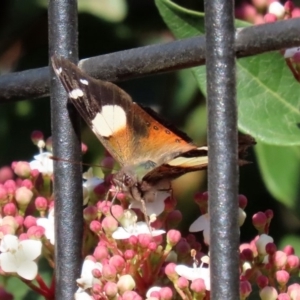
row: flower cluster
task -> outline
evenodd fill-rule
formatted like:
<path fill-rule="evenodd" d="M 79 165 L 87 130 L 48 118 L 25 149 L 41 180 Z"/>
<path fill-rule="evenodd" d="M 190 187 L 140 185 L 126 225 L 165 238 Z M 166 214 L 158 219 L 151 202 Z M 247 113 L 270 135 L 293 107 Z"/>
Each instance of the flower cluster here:
<path fill-rule="evenodd" d="M 210 238 L 208 206 L 208 193 L 196 193 L 194 199 L 200 210 L 200 217 L 191 224 L 190 232 L 203 232 L 203 242 L 198 242 L 195 235 L 191 233 L 185 237 L 176 229 L 183 217 L 180 211 L 176 209 L 176 200 L 169 192 L 159 191 L 154 203 L 133 203 L 125 194 L 118 192 L 112 183 L 112 175 L 106 170 L 115 164 L 108 154 L 103 161 L 103 178 L 95 178 L 90 170 L 84 174 L 83 193 L 84 242 L 82 251 L 84 260 L 81 273 L 76 283 L 78 288 L 74 296 L 76 300 L 135 299 L 159 300 L 164 299 L 210 299 L 210 283 L 209 252 Z M 7 178 L 0 185 L 0 270 L 2 276 L 16 276 L 36 292 L 48 299 L 54 298 L 54 281 L 48 286 L 39 272 L 39 259 L 43 256 L 48 262 L 50 267 L 55 269 L 54 258 L 54 246 L 55 242 L 54 227 L 55 206 L 52 192 L 53 166 L 50 152 L 43 152 L 43 148 L 51 142 L 45 143 L 41 132 L 34 132 L 33 139 L 41 151 L 32 162 L 16 162 L 11 165 L 17 179 Z M 264 212 L 260 212 L 253 216 L 253 224 L 259 233 L 251 243 L 240 245 L 240 299 L 245 299 L 250 296 L 253 290 L 258 289 L 261 299 L 297 299 L 300 295 L 300 284 L 290 284 L 291 277 L 298 277 L 299 267 L 299 259 L 290 245 L 282 251 L 277 250 L 272 238 L 267 235 L 273 215 L 271 210 Z M 247 197 L 239 195 L 239 224 L 242 225 L 246 217 L 244 210 L 247 204 Z M 1 299 L 12 299 L 2 286 L 0 290 Z M 118 200 L 117 204 L 106 199 Z"/>
<path fill-rule="evenodd" d="M 300 8 L 295 6 L 293 1 L 287 0 L 283 6 L 278 0 L 252 0 L 252 4 L 246 1 L 242 2 L 235 12 L 237 18 L 242 19 L 255 24 L 270 23 L 275 22 L 280 20 L 284 20 L 292 18 L 296 18 L 300 17 Z M 290 69 L 293 74 L 295 79 L 300 82 L 300 47 L 293 47 L 295 48 L 283 49 L 281 52 L 285 59 L 287 65 Z"/>

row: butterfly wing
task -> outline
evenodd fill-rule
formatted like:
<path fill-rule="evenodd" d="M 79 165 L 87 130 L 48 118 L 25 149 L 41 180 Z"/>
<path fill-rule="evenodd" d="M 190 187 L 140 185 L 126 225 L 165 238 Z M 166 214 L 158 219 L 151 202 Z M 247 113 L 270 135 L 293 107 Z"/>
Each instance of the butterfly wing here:
<path fill-rule="evenodd" d="M 78 67 L 69 61 L 63 58 L 53 57 L 52 62 L 53 67 L 56 74 L 61 81 L 69 96 L 69 98 L 81 115 L 103 145 L 120 164 L 122 166 L 128 165 L 135 166 L 139 166 L 140 173 L 138 175 L 143 176 L 156 167 L 165 163 L 186 152 L 197 149 L 197 148 L 185 134 L 175 129 L 162 124 L 154 112 L 144 109 L 137 104 L 132 102 L 131 97 L 125 92 L 114 84 L 95 79 L 82 72 Z"/>

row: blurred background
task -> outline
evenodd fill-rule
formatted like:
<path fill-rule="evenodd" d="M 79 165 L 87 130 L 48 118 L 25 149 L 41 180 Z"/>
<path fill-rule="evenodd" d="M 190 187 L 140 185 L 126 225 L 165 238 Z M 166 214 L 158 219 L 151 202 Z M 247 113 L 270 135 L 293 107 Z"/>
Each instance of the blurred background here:
<path fill-rule="evenodd" d="M 153 0 L 79 0 L 79 57 L 84 58 L 152 44 L 163 43 L 175 40 L 161 18 Z M 150 106 L 185 132 L 199 145 L 206 144 L 206 115 L 205 100 L 198 87 L 192 73 L 187 69 L 182 71 L 146 77 L 120 83 L 119 86 L 128 92 L 136 102 Z M 47 66 L 48 62 L 47 0 L 0 0 L 0 74 Z M 0 167 L 9 166 L 12 161 L 25 160 L 30 161 L 37 150 L 30 140 L 30 135 L 33 130 L 42 130 L 46 138 L 51 135 L 50 112 L 49 98 L 26 100 L 0 106 Z M 290 210 L 270 195 L 263 182 L 256 161 L 253 149 L 250 149 L 248 159 L 254 163 L 240 168 L 240 193 L 248 197 L 247 218 L 241 230 L 241 241 L 250 241 L 257 233 L 251 223 L 251 218 L 254 213 L 271 208 L 274 212 L 274 218 L 271 224 L 270 232 L 278 246 L 290 243 L 300 252 L 300 242 L 296 236 L 299 235 L 300 223 L 294 211 Z M 206 171 L 186 175 L 174 182 L 174 193 L 178 201 L 178 207 L 183 213 L 182 230 L 186 232 L 191 222 L 199 216 L 197 206 L 193 201 L 193 194 L 198 191 L 206 191 L 207 187 Z M 88 145 L 88 151 L 83 160 L 88 163 L 99 163 L 104 152 L 103 147 L 86 125 L 82 121 L 82 141 Z M 176 3 L 190 9 L 203 11 L 203 1 L 195 0 L 177 0 Z M 237 8 L 243 1 L 237 1 Z"/>

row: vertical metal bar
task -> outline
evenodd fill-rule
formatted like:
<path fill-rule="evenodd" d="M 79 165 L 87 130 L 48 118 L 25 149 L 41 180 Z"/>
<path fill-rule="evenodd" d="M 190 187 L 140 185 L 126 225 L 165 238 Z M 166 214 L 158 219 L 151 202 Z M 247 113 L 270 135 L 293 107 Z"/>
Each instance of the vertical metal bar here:
<path fill-rule="evenodd" d="M 82 180 L 81 166 L 77 164 L 59 161 L 54 161 L 54 186 L 55 208 L 55 268 L 56 284 L 55 299 L 74 299 L 74 294 L 76 290 L 76 279 L 80 276 L 83 223 L 82 210 Z M 53 152 L 54 156 L 69 160 L 78 162 L 81 158 L 80 123 L 79 117 L 73 106 L 67 105 L 67 95 L 61 84 L 56 78 L 53 72 L 52 67 L 51 70 L 51 113 L 53 148 Z M 77 26 L 77 0 L 50 0 L 48 13 L 49 23 L 49 51 L 50 57 L 55 54 L 66 57 L 74 62 L 78 61 Z"/>
<path fill-rule="evenodd" d="M 211 294 L 211 299 L 215 300 L 220 299 L 234 300 L 239 299 L 238 249 L 239 243 L 238 210 L 237 190 L 238 186 L 237 129 L 237 116 L 235 82 L 234 22 L 233 11 L 235 1 L 213 0 L 206 0 L 205 5 L 206 38 L 207 43 L 206 52 L 207 76 L 208 120 L 209 167 L 208 172 L 209 210 L 211 223 L 210 244 Z"/>

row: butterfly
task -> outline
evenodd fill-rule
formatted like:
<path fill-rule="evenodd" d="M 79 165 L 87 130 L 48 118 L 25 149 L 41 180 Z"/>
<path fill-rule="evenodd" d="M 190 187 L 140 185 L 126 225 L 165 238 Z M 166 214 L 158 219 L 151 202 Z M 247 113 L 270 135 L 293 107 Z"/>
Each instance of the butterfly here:
<path fill-rule="evenodd" d="M 208 146 L 197 147 L 188 136 L 169 123 L 164 120 L 152 110 L 135 103 L 127 93 L 116 85 L 112 83 L 94 79 L 80 70 L 77 66 L 66 59 L 54 56 L 52 60 L 53 69 L 65 88 L 69 98 L 87 124 L 99 140 L 116 161 L 120 164 L 121 169 L 114 176 L 114 183 L 134 200 L 154 201 L 158 191 L 170 190 L 170 182 L 186 173 L 206 169 L 208 164 Z M 239 165 L 247 163 L 243 159 L 248 147 L 256 143 L 251 136 L 239 134 Z"/>

